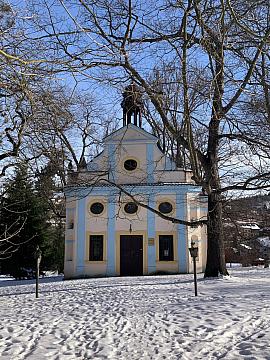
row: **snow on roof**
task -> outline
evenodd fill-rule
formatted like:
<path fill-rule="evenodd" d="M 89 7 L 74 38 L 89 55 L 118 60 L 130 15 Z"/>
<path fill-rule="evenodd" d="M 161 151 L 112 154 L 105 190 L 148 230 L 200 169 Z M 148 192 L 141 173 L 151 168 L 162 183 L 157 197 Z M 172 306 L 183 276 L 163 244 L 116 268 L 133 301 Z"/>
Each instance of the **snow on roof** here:
<path fill-rule="evenodd" d="M 264 204 L 264 206 L 267 210 L 270 209 L 270 201 L 266 201 Z"/>
<path fill-rule="evenodd" d="M 184 185 L 190 187 L 195 187 L 199 188 L 199 186 L 193 183 L 185 182 L 158 182 L 154 183 L 134 183 L 118 184 L 122 187 L 128 187 L 133 186 L 131 187 L 150 186 L 180 186 Z M 90 183 L 86 181 L 78 183 L 69 184 L 65 186 L 65 189 L 78 188 L 88 187 L 92 188 L 105 187 L 116 187 L 117 189 L 117 184 L 104 183 L 98 182 L 100 183 Z"/>
<path fill-rule="evenodd" d="M 255 230 L 259 230 L 260 228 L 257 224 L 253 223 L 249 223 L 241 225 L 241 228 Z"/>
<path fill-rule="evenodd" d="M 270 247 L 270 237 L 268 236 L 264 237 L 258 237 L 257 239 L 261 244 L 262 245 L 266 247 Z"/>
<path fill-rule="evenodd" d="M 249 246 L 245 244 L 242 243 L 239 245 L 247 249 L 251 250 L 252 248 Z"/>

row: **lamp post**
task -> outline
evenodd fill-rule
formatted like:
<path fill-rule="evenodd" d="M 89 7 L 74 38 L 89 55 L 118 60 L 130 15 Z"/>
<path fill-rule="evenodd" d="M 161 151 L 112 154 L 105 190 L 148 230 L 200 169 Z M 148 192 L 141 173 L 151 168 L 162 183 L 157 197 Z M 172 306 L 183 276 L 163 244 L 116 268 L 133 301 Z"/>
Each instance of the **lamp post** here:
<path fill-rule="evenodd" d="M 39 280 L 39 268 L 41 260 L 41 254 L 42 254 L 41 250 L 40 250 L 38 245 L 37 245 L 35 253 L 36 263 L 36 298 L 40 297 L 39 296 L 38 290 Z"/>
<path fill-rule="evenodd" d="M 269 268 L 269 261 L 268 248 L 265 248 L 264 251 L 264 268 Z"/>
<path fill-rule="evenodd" d="M 194 282 L 195 296 L 197 296 L 197 282 L 196 265 L 196 258 L 198 255 L 198 247 L 194 241 L 191 242 L 191 247 L 189 248 L 190 254 L 193 260 L 194 279 Z"/>

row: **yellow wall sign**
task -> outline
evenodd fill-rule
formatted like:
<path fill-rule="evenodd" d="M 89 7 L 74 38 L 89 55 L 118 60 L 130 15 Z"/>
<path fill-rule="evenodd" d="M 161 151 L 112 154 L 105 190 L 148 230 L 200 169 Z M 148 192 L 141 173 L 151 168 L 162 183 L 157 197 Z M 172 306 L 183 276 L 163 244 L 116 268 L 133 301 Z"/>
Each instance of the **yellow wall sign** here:
<path fill-rule="evenodd" d="M 148 244 L 149 246 L 153 246 L 154 244 L 154 240 L 156 239 L 152 238 L 148 238 Z"/>

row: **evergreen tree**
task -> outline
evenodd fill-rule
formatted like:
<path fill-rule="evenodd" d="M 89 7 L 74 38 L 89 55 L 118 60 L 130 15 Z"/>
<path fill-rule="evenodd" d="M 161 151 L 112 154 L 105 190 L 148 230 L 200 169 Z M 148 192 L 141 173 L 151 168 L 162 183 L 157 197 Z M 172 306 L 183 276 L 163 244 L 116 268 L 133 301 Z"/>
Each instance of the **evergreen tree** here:
<path fill-rule="evenodd" d="M 35 257 L 34 255 L 37 244 L 42 249 L 46 243 L 48 238 L 47 210 L 45 205 L 41 198 L 36 193 L 28 175 L 28 170 L 26 164 L 21 164 L 16 169 L 14 177 L 11 181 L 6 184 L 5 193 L 1 200 L 1 234 L 5 234 L 5 238 L 10 238 L 6 241 L 3 239 L 1 247 L 4 254 L 1 261 L 2 265 L 2 272 L 8 273 L 15 276 L 21 268 L 35 268 Z"/>
<path fill-rule="evenodd" d="M 60 189 L 55 178 L 59 171 L 59 168 L 56 162 L 50 162 L 37 173 L 36 174 L 36 182 L 35 186 L 38 196 L 46 209 L 47 221 L 50 226 L 48 228 L 48 236 L 46 237 L 46 241 L 41 248 L 43 252 L 43 267 L 47 270 L 58 270 L 59 272 L 63 272 L 64 262 L 64 228 L 65 228 L 63 220 L 64 208 L 64 203 L 63 198 L 59 195 L 62 189 Z"/>

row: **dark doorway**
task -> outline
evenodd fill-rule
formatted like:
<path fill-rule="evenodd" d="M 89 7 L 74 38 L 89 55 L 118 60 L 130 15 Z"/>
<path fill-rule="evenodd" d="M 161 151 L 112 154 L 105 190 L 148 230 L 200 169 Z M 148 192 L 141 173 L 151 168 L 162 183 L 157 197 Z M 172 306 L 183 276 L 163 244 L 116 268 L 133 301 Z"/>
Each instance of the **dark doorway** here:
<path fill-rule="evenodd" d="M 136 276 L 143 275 L 143 235 L 120 235 L 120 276 Z"/>

